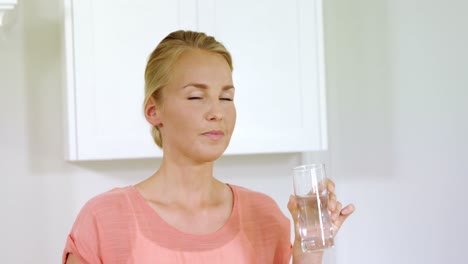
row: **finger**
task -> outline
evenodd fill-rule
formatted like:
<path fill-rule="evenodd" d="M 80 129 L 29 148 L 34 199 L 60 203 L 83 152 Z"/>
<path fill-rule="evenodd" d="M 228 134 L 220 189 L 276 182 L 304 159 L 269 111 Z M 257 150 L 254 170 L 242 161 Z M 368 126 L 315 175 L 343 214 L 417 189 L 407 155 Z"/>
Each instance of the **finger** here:
<path fill-rule="evenodd" d="M 335 184 L 332 180 L 327 178 L 327 188 L 330 193 L 334 193 L 335 189 Z"/>
<path fill-rule="evenodd" d="M 350 204 L 348 205 L 341 210 L 341 215 L 344 215 L 348 216 L 352 214 L 355 210 L 355 206 L 352 204 Z"/>
<path fill-rule="evenodd" d="M 329 193 L 328 209 L 332 212 L 334 212 L 336 209 L 337 198 L 335 194 L 333 193 Z"/>
<path fill-rule="evenodd" d="M 355 210 L 354 205 L 350 204 L 351 205 L 348 205 L 340 211 L 337 218 L 334 222 L 334 223 L 338 228 L 338 230 L 345 221 Z"/>
<path fill-rule="evenodd" d="M 334 235 L 336 235 L 340 229 L 343 224 L 346 220 L 355 210 L 355 209 L 354 205 L 350 204 L 351 205 L 348 205 L 341 210 L 339 215 L 336 221 L 333 221 L 334 231 Z"/>
<path fill-rule="evenodd" d="M 332 220 L 335 221 L 336 221 L 339 216 L 341 213 L 342 206 L 341 202 L 337 202 L 336 205 L 336 210 L 332 212 Z"/>

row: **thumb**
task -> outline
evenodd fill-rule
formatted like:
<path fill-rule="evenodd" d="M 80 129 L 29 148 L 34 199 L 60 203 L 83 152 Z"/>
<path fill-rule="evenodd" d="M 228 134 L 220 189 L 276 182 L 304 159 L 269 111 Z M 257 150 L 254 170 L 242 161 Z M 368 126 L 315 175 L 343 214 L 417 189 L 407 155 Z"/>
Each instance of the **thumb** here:
<path fill-rule="evenodd" d="M 292 195 L 291 195 L 287 206 L 289 211 L 290 211 L 293 221 L 295 233 L 295 237 L 297 240 L 300 236 L 299 234 L 298 221 L 298 217 L 299 213 L 297 203 L 296 197 Z"/>

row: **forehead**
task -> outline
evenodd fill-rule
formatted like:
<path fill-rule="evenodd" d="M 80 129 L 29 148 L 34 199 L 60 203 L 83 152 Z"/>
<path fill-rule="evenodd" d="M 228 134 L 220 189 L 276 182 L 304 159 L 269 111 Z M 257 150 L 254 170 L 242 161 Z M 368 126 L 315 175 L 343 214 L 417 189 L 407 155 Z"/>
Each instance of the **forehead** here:
<path fill-rule="evenodd" d="M 214 85 L 219 85 L 223 86 L 228 85 L 232 85 L 232 73 L 228 63 L 222 55 L 213 52 L 201 50 L 190 50 L 181 54 L 172 67 L 171 79 L 174 84 L 182 85 L 189 82 L 203 83 L 209 86 Z"/>

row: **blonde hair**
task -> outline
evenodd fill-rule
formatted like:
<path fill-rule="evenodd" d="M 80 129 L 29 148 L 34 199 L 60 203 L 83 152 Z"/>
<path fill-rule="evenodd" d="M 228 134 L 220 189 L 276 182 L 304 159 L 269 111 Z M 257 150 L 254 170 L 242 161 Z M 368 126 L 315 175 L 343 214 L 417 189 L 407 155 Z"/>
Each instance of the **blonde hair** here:
<path fill-rule="evenodd" d="M 164 38 L 150 55 L 145 70 L 145 87 L 144 110 L 152 97 L 156 103 L 162 103 L 162 90 L 170 80 L 172 67 L 182 53 L 192 50 L 197 49 L 213 52 L 222 55 L 226 60 L 232 72 L 233 68 L 231 55 L 225 47 L 213 37 L 201 32 L 187 31 L 180 30 L 171 33 Z M 151 132 L 153 139 L 161 149 L 163 145 L 161 134 L 158 126 L 153 126 Z"/>

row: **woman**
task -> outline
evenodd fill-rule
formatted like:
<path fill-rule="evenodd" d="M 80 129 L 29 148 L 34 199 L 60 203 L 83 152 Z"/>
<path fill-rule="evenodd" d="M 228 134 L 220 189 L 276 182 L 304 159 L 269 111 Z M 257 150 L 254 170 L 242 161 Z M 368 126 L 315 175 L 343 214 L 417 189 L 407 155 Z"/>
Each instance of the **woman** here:
<path fill-rule="evenodd" d="M 290 224 L 271 197 L 238 186 L 222 183 L 213 177 L 213 162 L 220 157 L 228 146 L 236 121 L 234 98 L 235 90 L 232 79 L 232 62 L 230 54 L 221 43 L 203 33 L 184 31 L 177 31 L 170 34 L 158 45 L 149 58 L 145 73 L 145 92 L 144 115 L 152 127 L 152 134 L 156 144 L 164 150 L 161 166 L 151 177 L 135 185 L 111 190 L 92 199 L 84 206 L 76 220 L 68 239 L 63 256 L 63 263 L 285 263 L 289 263 L 292 254 L 294 263 L 321 263 L 322 253 L 302 253 L 298 236 L 292 248 L 290 241 Z M 329 189 L 331 193 L 329 206 L 333 216 L 335 230 L 339 229 L 345 219 L 355 208 L 351 205 L 342 209 L 333 192 L 333 183 L 329 182 Z M 295 222 L 297 218 L 295 199 L 291 197 L 288 206 Z"/>

